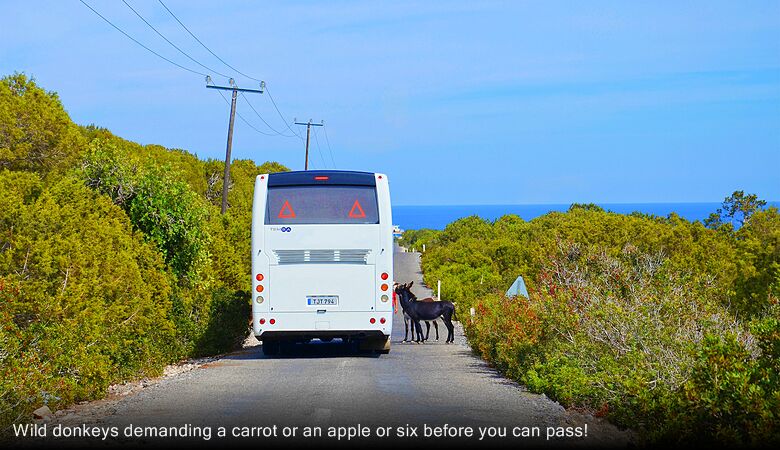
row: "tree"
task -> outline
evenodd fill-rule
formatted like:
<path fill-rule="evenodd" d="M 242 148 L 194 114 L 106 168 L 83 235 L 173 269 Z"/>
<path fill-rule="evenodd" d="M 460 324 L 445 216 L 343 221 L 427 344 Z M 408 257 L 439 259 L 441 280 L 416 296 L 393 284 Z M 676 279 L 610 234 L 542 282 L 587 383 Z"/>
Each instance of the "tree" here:
<path fill-rule="evenodd" d="M 719 228 L 724 225 L 723 218 L 728 219 L 728 223 L 733 226 L 736 220 L 740 227 L 744 225 L 756 211 L 762 210 L 766 205 L 766 201 L 760 199 L 754 194 L 746 194 L 740 189 L 724 199 L 721 208 L 718 208 L 716 212 L 711 214 L 705 221 L 705 225 L 710 228 L 715 229 Z"/>
<path fill-rule="evenodd" d="M 84 146 L 85 141 L 78 127 L 72 122 L 62 106 L 56 93 L 45 91 L 24 74 L 17 73 L 0 79 L 0 169 L 34 171 L 42 174 L 46 174 L 56 169 L 66 169 L 76 162 L 76 158 Z"/>

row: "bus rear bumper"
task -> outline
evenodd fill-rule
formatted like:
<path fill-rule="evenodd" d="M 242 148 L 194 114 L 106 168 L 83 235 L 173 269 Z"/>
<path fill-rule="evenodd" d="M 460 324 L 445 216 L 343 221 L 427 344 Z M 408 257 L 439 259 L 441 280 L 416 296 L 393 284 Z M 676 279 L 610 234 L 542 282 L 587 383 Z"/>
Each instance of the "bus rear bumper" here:
<path fill-rule="evenodd" d="M 291 313 L 255 313 L 253 317 L 253 332 L 258 339 L 310 340 L 316 338 L 325 339 L 340 338 L 344 339 L 359 338 L 387 338 L 391 335 L 392 325 L 392 312 L 337 312 L 329 311 L 323 314 L 313 312 Z"/>

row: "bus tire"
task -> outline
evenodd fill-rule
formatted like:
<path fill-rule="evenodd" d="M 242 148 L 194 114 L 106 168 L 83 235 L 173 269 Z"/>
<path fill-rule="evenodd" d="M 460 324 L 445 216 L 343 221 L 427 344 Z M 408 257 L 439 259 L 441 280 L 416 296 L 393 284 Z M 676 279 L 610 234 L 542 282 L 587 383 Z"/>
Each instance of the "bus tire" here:
<path fill-rule="evenodd" d="M 262 350 L 264 355 L 269 356 L 274 356 L 279 355 L 280 351 L 280 345 L 279 341 L 269 340 L 264 340 L 262 346 Z"/>
<path fill-rule="evenodd" d="M 390 338 L 368 338 L 360 341 L 359 346 L 359 350 L 367 350 L 371 351 L 375 353 L 381 353 L 383 354 L 389 352 L 390 348 Z"/>

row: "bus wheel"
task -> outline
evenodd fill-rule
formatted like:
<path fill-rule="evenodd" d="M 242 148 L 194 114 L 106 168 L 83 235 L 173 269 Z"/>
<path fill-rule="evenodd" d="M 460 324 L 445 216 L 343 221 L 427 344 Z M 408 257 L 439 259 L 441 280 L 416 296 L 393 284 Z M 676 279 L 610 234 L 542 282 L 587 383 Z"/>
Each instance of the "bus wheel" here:
<path fill-rule="evenodd" d="M 264 355 L 269 356 L 277 356 L 280 352 L 280 345 L 279 341 L 269 340 L 264 340 L 262 346 L 262 350 Z"/>
<path fill-rule="evenodd" d="M 368 350 L 377 353 L 385 354 L 389 352 L 390 348 L 390 342 L 389 338 L 382 338 L 378 339 L 374 338 L 368 338 L 360 341 L 359 348 L 361 350 Z"/>

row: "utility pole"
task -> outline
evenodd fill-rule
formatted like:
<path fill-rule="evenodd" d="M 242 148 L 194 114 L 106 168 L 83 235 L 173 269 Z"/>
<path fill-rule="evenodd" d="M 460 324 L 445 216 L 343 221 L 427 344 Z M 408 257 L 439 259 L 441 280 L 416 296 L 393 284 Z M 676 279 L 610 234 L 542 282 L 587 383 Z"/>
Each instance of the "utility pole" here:
<path fill-rule="evenodd" d="M 223 183 L 222 196 L 221 214 L 225 214 L 228 206 L 228 189 L 230 181 L 230 166 L 232 146 L 232 142 L 237 96 L 239 92 L 259 93 L 262 94 L 265 87 L 265 81 L 261 82 L 261 90 L 240 88 L 239 89 L 232 77 L 229 81 L 230 86 L 218 86 L 210 84 L 211 78 L 207 75 L 206 80 L 207 83 L 206 88 L 232 91 L 232 96 L 230 113 L 227 139 L 225 163 Z"/>
<path fill-rule="evenodd" d="M 324 126 L 324 121 L 321 121 L 321 123 L 313 123 L 310 118 L 309 121 L 304 123 L 294 122 L 297 125 L 307 125 L 307 131 L 305 151 L 305 170 L 308 170 L 309 148 L 310 136 L 310 132 L 311 126 Z"/>

